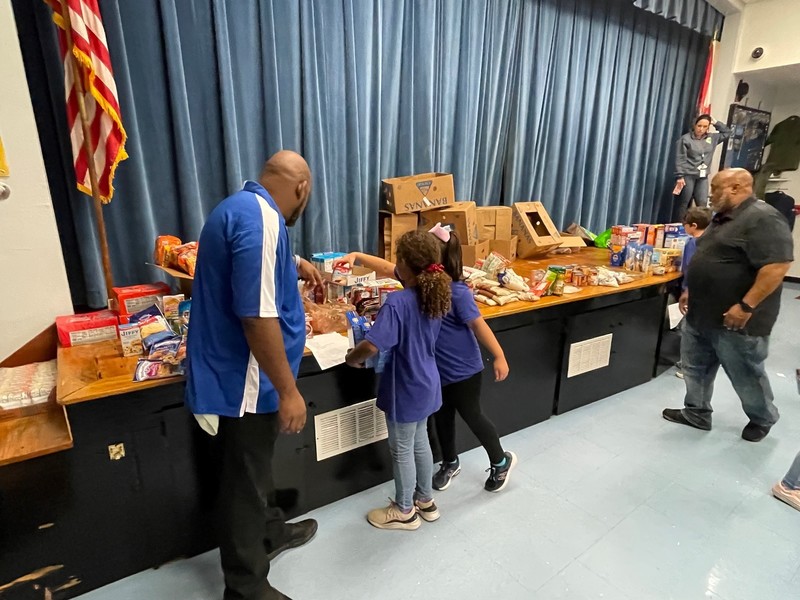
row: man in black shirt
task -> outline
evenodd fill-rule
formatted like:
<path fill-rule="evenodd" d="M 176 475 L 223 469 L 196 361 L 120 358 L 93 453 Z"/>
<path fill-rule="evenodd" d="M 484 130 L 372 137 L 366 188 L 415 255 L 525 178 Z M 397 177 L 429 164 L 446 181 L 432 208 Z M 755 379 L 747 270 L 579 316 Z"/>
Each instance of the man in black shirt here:
<path fill-rule="evenodd" d="M 779 313 L 782 281 L 793 259 L 793 241 L 786 221 L 778 211 L 753 197 L 753 178 L 745 169 L 729 169 L 716 174 L 711 185 L 711 205 L 715 213 L 710 226 L 697 241 L 697 249 L 686 274 L 688 286 L 680 298 L 681 311 L 686 315 L 681 342 L 681 359 L 687 391 L 684 409 L 665 409 L 662 416 L 667 420 L 705 430 L 711 430 L 711 399 L 714 381 L 720 364 L 728 375 L 750 421 L 741 434 L 744 439 L 753 442 L 762 441 L 779 417 L 764 364 L 767 357 L 769 336 Z"/>

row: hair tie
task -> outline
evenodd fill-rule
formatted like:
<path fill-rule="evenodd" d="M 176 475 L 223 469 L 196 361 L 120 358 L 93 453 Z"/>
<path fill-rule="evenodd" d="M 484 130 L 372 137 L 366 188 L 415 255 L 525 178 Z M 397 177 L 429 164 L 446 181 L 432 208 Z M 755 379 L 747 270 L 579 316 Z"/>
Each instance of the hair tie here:
<path fill-rule="evenodd" d="M 440 222 L 433 227 L 428 231 L 442 241 L 443 243 L 447 243 L 450 241 L 451 233 L 449 229 L 442 226 Z"/>
<path fill-rule="evenodd" d="M 430 265 L 426 268 L 426 272 L 431 273 L 443 273 L 444 271 L 444 266 L 441 264 L 437 264 L 435 263 Z"/>

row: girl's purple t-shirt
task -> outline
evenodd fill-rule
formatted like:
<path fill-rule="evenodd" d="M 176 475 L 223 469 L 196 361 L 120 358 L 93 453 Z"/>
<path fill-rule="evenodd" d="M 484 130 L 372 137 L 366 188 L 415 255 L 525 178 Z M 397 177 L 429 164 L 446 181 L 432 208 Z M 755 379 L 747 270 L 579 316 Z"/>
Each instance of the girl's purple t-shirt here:
<path fill-rule="evenodd" d="M 436 342 L 442 323 L 442 319 L 431 319 L 421 312 L 416 291 L 411 288 L 389 294 L 366 338 L 382 352 L 390 352 L 380 380 L 377 405 L 391 421 L 405 423 L 422 421 L 441 408 L 441 394 L 440 379 L 436 364 L 435 353 Z"/>
<path fill-rule="evenodd" d="M 468 324 L 481 316 L 470 288 L 464 282 L 453 282 L 451 286 L 452 294 L 452 308 L 443 320 L 436 346 L 436 359 L 442 386 L 466 380 L 484 369 L 483 361 L 478 343 Z"/>

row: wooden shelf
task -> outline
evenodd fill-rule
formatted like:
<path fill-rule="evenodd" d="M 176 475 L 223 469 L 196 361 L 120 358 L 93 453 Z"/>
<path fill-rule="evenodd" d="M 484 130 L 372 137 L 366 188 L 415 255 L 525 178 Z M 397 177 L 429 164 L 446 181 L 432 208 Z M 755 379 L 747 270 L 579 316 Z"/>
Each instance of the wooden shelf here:
<path fill-rule="evenodd" d="M 59 346 L 58 355 L 57 400 L 60 405 L 67 405 L 152 388 L 183 381 L 185 378 L 181 376 L 138 382 L 133 382 L 133 375 L 139 357 L 123 357 L 120 344 L 118 340 L 65 348 Z"/>
<path fill-rule="evenodd" d="M 0 412 L 0 466 L 11 464 L 72 448 L 73 440 L 65 409 L 55 402 L 55 393 L 51 393 L 48 402 Z M 16 367 L 31 363 L 47 361 L 56 358 L 57 335 L 54 323 L 1 363 L 0 367 Z"/>
<path fill-rule="evenodd" d="M 35 458 L 48 454 L 72 448 L 73 439 L 64 408 L 51 401 L 44 411 L 36 414 L 9 419 L 0 420 L 0 466 Z"/>

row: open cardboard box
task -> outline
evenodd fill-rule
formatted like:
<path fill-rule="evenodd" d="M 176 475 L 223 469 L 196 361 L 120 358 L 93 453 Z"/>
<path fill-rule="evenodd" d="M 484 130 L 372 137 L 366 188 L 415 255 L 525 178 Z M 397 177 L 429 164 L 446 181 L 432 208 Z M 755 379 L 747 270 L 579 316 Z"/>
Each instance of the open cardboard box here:
<path fill-rule="evenodd" d="M 418 226 L 418 213 L 411 213 L 399 215 L 386 211 L 380 211 L 378 219 L 379 225 L 378 250 L 378 255 L 393 263 L 398 262 L 396 257 L 398 240 L 406 233 L 416 231 Z"/>
<path fill-rule="evenodd" d="M 183 293 L 186 299 L 191 298 L 192 293 L 193 277 L 181 271 L 167 267 L 165 267 L 151 263 L 146 263 L 152 266 L 163 271 L 177 280 L 180 293 Z"/>
<path fill-rule="evenodd" d="M 496 240 L 490 240 L 490 252 L 497 252 L 509 261 L 514 261 L 517 257 L 518 237 L 513 235 L 510 239 Z"/>
<path fill-rule="evenodd" d="M 477 213 L 475 203 L 471 202 L 458 202 L 446 208 L 427 211 L 420 214 L 419 229 L 426 231 L 440 222 L 443 226 L 449 226 L 454 230 L 463 246 L 472 245 L 479 243 Z"/>
<path fill-rule="evenodd" d="M 541 202 L 518 202 L 513 205 L 513 217 L 512 226 L 513 234 L 519 236 L 518 255 L 521 259 L 545 254 L 551 250 L 562 245 L 562 238 L 544 206 Z"/>
<path fill-rule="evenodd" d="M 587 246 L 585 242 L 580 236 L 569 235 L 563 234 L 561 236 L 562 243 L 560 247 L 567 248 L 575 248 L 579 249 Z"/>
<path fill-rule="evenodd" d="M 483 240 L 475 244 L 461 246 L 463 266 L 470 267 L 474 267 L 477 262 L 484 259 L 489 255 L 490 249 L 490 240 Z"/>

